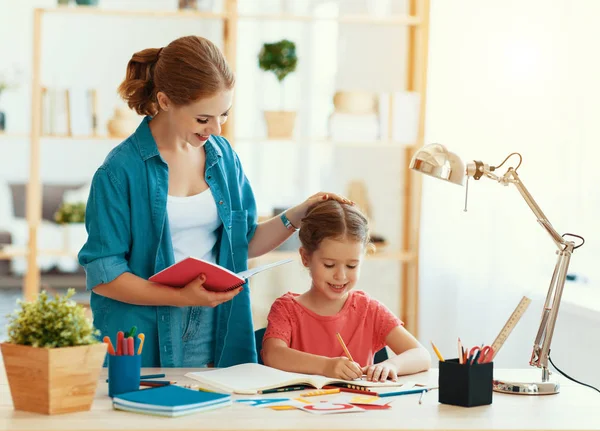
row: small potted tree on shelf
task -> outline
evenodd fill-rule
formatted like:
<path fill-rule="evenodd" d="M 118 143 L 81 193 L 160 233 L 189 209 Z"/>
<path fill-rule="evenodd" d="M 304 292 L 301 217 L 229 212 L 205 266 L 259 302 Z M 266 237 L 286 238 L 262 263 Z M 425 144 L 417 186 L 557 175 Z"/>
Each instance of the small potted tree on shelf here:
<path fill-rule="evenodd" d="M 36 301 L 30 303 L 19 301 L 21 308 L 9 316 L 8 333 L 8 341 L 0 345 L 13 403 L 14 409 L 46 414 L 56 414 L 89 410 L 94 397 L 100 372 L 105 358 L 107 346 L 96 339 L 98 332 L 86 316 L 84 308 L 69 299 L 76 292 L 70 288 L 66 295 L 49 298 L 46 292 L 42 291 Z"/>
<path fill-rule="evenodd" d="M 76 252 L 82 247 L 85 242 L 87 237 L 87 233 L 84 225 L 86 204 L 83 202 L 63 202 L 54 215 L 55 222 L 62 225 L 63 233 L 63 250 L 67 253 Z M 73 262 L 73 268 L 68 268 L 69 271 L 76 270 L 78 266 L 76 262 Z"/>
<path fill-rule="evenodd" d="M 284 95 L 283 80 L 290 74 L 296 70 L 297 62 L 296 47 L 294 42 L 285 39 L 274 43 L 265 43 L 258 55 L 259 66 L 262 70 L 273 73 L 279 82 L 281 105 L 280 111 L 265 111 L 265 117 L 267 125 L 267 130 L 269 138 L 291 138 L 295 124 L 296 112 L 284 110 Z"/>
<path fill-rule="evenodd" d="M 16 88 L 17 87 L 16 78 L 14 82 L 4 73 L 0 73 L 0 98 L 5 91 Z M 4 112 L 0 109 L 0 133 L 3 133 L 6 127 L 6 116 Z M 17 69 L 15 72 L 15 76 L 18 76 L 19 72 Z"/>

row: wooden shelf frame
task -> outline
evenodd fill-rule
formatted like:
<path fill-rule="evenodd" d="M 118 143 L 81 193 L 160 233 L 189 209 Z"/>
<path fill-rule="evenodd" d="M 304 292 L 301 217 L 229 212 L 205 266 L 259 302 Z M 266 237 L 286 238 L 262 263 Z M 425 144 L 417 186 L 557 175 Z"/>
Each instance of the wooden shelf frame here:
<path fill-rule="evenodd" d="M 29 240 L 27 249 L 24 253 L 28 260 L 28 269 L 23 286 L 25 300 L 32 300 L 37 297 L 40 287 L 40 270 L 37 264 L 37 255 L 45 252 L 37 248 L 38 229 L 41 221 L 41 200 L 40 153 L 42 139 L 97 140 L 115 139 L 101 136 L 42 136 L 41 129 L 42 99 L 41 71 L 42 33 L 43 16 L 54 14 L 89 15 L 109 17 L 214 20 L 223 20 L 223 50 L 232 70 L 236 72 L 238 25 L 241 20 L 259 20 L 301 22 L 315 22 L 328 21 L 352 24 L 406 26 L 408 30 L 406 90 L 420 94 L 417 141 L 409 145 L 398 143 L 404 150 L 403 160 L 407 162 L 418 148 L 424 144 L 424 136 L 429 23 L 429 0 L 408 0 L 408 14 L 383 16 L 349 15 L 326 17 L 307 15 L 273 14 L 247 14 L 239 13 L 237 0 L 225 0 L 223 12 L 135 10 L 116 10 L 79 6 L 60 6 L 52 8 L 37 8 L 34 12 L 32 67 L 32 121 L 30 134 L 0 134 L 0 138 L 26 137 L 30 139 L 30 173 L 26 201 L 26 213 L 29 229 Z M 380 252 L 368 257 L 368 259 L 385 259 L 399 262 L 402 267 L 399 310 L 406 327 L 418 337 L 418 264 L 421 193 L 421 179 L 406 168 L 403 181 L 403 190 L 400 199 L 403 203 L 402 242 L 401 249 L 396 252 Z M 375 145 L 387 144 L 394 145 L 392 138 L 393 98 L 389 98 L 389 126 L 388 137 Z M 235 119 L 232 115 L 222 133 L 230 138 Z M 350 143 L 323 141 L 335 145 L 353 145 Z M 10 254 L 0 251 L 0 258 L 8 258 Z M 271 256 L 281 257 L 283 252 L 272 252 Z M 369 143 L 355 143 L 360 146 Z"/>

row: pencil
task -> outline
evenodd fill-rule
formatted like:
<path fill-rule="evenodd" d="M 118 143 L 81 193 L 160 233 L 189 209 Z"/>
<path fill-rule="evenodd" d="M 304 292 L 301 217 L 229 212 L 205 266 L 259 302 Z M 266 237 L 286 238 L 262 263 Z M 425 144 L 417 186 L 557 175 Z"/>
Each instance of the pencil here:
<path fill-rule="evenodd" d="M 151 387 L 158 387 L 167 386 L 173 384 L 177 382 L 161 381 L 141 380 L 140 382 L 140 386 Z"/>
<path fill-rule="evenodd" d="M 343 349 L 346 355 L 350 361 L 354 362 L 354 361 L 349 351 L 340 334 L 341 333 L 336 333 L 337 338 Z"/>
<path fill-rule="evenodd" d="M 378 396 L 380 395 L 376 392 L 371 391 L 367 389 L 356 389 L 344 387 L 340 387 L 331 385 L 326 385 L 321 388 L 324 389 L 339 389 L 341 393 L 342 392 L 353 393 L 361 394 L 362 395 Z"/>
<path fill-rule="evenodd" d="M 340 388 L 336 388 L 334 389 L 323 389 L 307 392 L 300 395 L 302 397 L 318 396 L 338 393 L 340 392 Z"/>
<path fill-rule="evenodd" d="M 272 389 L 268 389 L 260 391 L 258 391 L 258 394 L 265 394 L 282 392 L 295 391 L 307 389 L 305 385 L 300 385 L 298 386 L 290 386 Z"/>
<path fill-rule="evenodd" d="M 435 353 L 437 356 L 440 362 L 444 362 L 444 359 L 440 352 L 433 342 L 432 340 L 431 343 L 431 344 Z"/>

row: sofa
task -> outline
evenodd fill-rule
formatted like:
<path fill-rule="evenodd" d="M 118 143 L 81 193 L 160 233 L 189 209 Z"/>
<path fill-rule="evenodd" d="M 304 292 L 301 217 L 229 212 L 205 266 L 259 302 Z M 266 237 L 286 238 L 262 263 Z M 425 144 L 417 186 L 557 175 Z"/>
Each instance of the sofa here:
<path fill-rule="evenodd" d="M 63 202 L 85 202 L 89 193 L 89 184 L 42 184 L 42 218 L 38 232 L 38 249 L 66 250 L 73 256 L 60 256 L 38 255 L 38 264 L 42 272 L 55 271 L 62 273 L 77 273 L 82 271 L 74 256 L 82 246 L 87 236 L 83 224 L 60 225 L 54 222 L 54 214 L 59 208 Z M 28 225 L 26 217 L 26 184 L 6 182 L 0 179 L 0 246 L 9 244 L 21 248 L 26 248 L 28 239 Z M 0 275 L 9 275 L 20 276 L 24 275 L 27 269 L 27 260 L 23 257 L 15 257 L 6 261 L 0 261 Z"/>

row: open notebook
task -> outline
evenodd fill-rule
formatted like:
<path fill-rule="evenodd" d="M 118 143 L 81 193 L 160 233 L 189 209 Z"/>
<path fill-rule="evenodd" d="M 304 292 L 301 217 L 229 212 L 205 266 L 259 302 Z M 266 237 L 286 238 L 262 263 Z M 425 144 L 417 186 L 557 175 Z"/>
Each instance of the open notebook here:
<path fill-rule="evenodd" d="M 259 391 L 300 384 L 309 385 L 319 389 L 327 385 L 334 385 L 359 389 L 365 389 L 369 387 L 385 387 L 402 386 L 402 383 L 390 381 L 382 382 L 372 382 L 365 380 L 345 380 L 330 378 L 323 376 L 288 372 L 254 363 L 249 363 L 207 371 L 187 373 L 185 376 L 200 382 L 199 386 L 208 390 L 216 390 L 221 392 L 243 394 L 255 394 Z"/>
<path fill-rule="evenodd" d="M 217 264 L 193 257 L 188 257 L 151 276 L 148 280 L 173 287 L 183 287 L 202 274 L 205 274 L 206 278 L 204 286 L 207 290 L 218 291 L 222 292 L 232 290 L 243 285 L 252 276 L 266 270 L 292 261 L 292 259 L 286 259 L 253 268 L 237 273 L 235 273 Z"/>

